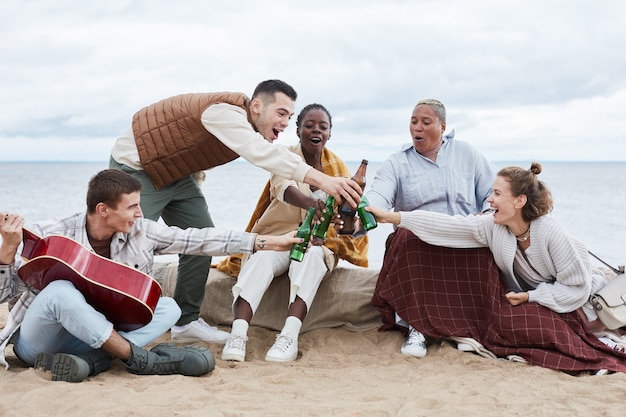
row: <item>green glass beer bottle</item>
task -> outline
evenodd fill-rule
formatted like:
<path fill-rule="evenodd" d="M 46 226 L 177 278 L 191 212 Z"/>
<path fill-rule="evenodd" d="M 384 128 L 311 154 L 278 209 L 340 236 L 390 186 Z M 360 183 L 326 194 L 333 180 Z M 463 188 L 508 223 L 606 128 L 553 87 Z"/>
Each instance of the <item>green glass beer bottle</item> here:
<path fill-rule="evenodd" d="M 370 205 L 366 197 L 362 196 L 361 201 L 357 209 L 358 215 L 362 225 L 365 231 L 371 230 L 377 227 L 377 222 L 374 215 L 370 212 L 369 212 L 364 209 Z"/>
<path fill-rule="evenodd" d="M 321 239 L 325 239 L 327 232 L 329 226 L 333 216 L 334 212 L 335 198 L 330 195 L 327 198 L 325 205 L 325 211 L 322 222 L 316 225 L 313 229 L 313 236 Z"/>
<path fill-rule="evenodd" d="M 290 259 L 296 261 L 301 262 L 303 259 L 309 243 L 311 236 L 312 231 L 311 228 L 313 217 L 315 213 L 315 207 L 308 208 L 307 214 L 304 220 L 298 229 L 295 237 L 303 238 L 305 240 L 301 243 L 297 243 L 293 245 L 290 254 Z"/>

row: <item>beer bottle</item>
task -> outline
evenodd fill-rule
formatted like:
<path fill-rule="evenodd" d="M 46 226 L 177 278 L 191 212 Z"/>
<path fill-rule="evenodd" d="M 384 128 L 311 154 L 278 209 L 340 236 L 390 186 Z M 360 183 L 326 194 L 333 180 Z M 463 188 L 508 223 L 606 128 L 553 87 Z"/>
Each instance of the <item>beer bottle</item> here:
<path fill-rule="evenodd" d="M 325 205 L 325 211 L 322 222 L 314 226 L 312 234 L 315 238 L 325 239 L 327 231 L 333 216 L 334 212 L 335 198 L 330 195 L 327 198 Z"/>
<path fill-rule="evenodd" d="M 297 243 L 293 245 L 290 254 L 290 259 L 300 262 L 303 260 L 306 250 L 307 250 L 311 235 L 311 227 L 313 219 L 315 212 L 315 207 L 308 208 L 307 214 L 304 220 L 298 229 L 295 237 L 303 238 L 305 240 L 301 243 Z"/>
<path fill-rule="evenodd" d="M 343 222 L 343 228 L 339 230 L 340 234 L 354 234 L 354 217 L 357 211 L 352 208 L 348 202 L 344 201 L 339 207 L 338 211 Z M 365 187 L 366 181 L 366 172 L 368 161 L 363 159 L 360 165 L 352 179 L 359 184 L 362 189 L 366 188 Z"/>
<path fill-rule="evenodd" d="M 364 209 L 370 205 L 366 197 L 362 196 L 360 204 L 358 206 L 357 210 L 363 229 L 367 231 L 371 230 L 377 227 L 377 222 L 374 215 L 370 212 L 369 212 Z"/>

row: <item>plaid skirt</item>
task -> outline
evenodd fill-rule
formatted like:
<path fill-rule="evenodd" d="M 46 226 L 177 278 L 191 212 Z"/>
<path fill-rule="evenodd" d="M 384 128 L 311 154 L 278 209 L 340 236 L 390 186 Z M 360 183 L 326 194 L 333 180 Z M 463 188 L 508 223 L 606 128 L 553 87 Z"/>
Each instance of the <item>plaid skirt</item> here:
<path fill-rule="evenodd" d="M 387 238 L 384 260 L 371 303 L 381 312 L 383 321 L 380 330 L 400 329 L 406 333 L 407 329 L 397 325 L 395 313 L 425 335 L 436 339 L 456 337 L 473 338 L 498 357 L 520 356 L 529 363 L 552 369 L 571 372 L 605 369 L 617 372 L 626 372 L 626 354 L 611 349 L 590 332 L 577 312 L 557 313 L 539 304 L 529 302 L 514 307 L 505 299 L 506 283 L 488 248 L 454 249 L 430 245 L 420 240 L 408 229 L 399 228 Z"/>

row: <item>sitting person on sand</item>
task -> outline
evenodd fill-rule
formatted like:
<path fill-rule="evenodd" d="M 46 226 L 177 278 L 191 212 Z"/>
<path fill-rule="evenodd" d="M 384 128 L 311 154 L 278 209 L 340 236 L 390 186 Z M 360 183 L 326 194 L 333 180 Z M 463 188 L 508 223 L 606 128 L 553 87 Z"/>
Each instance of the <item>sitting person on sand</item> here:
<path fill-rule="evenodd" d="M 612 341 L 598 338 L 593 334 L 603 328 L 589 301 L 590 296 L 606 284 L 605 276 L 590 264 L 589 254 L 583 245 L 568 235 L 554 219 L 547 215 L 552 209 L 552 197 L 544 183 L 536 178 L 542 169 L 540 164 L 534 162 L 528 170 L 517 167 L 500 169 L 493 185 L 493 193 L 488 199 L 492 213 L 479 216 L 451 216 L 420 210 L 393 213 L 373 207 L 369 208 L 379 222 L 395 224 L 406 237 L 402 244 L 389 246 L 385 257 L 396 261 L 381 270 L 378 289 L 371 303 L 383 314 L 384 329 L 394 328 L 396 312 L 417 330 L 430 337 L 473 340 L 498 357 L 515 357 L 540 366 L 570 372 L 604 370 L 626 372 L 626 355 L 618 350 Z M 407 256 L 397 258 L 398 251 Z"/>
<path fill-rule="evenodd" d="M 289 251 L 268 251 L 251 255 L 242 267 L 233 290 L 234 301 L 233 308 L 235 317 L 230 335 L 222 351 L 221 360 L 245 361 L 247 335 L 249 324 L 265 292 L 274 278 L 288 271 L 291 284 L 287 318 L 284 327 L 265 357 L 266 361 L 282 362 L 295 360 L 298 353 L 298 338 L 303 321 L 313 301 L 322 280 L 332 272 L 340 258 L 359 266 L 367 267 L 368 236 L 357 238 L 347 235 L 338 235 L 330 226 L 325 240 L 317 242 L 314 238 L 302 262 L 291 261 Z M 322 190 L 304 183 L 273 175 L 262 194 L 251 221 L 257 220 L 251 230 L 258 233 L 279 233 L 297 229 L 310 207 L 316 207 L 317 215 L 320 219 L 327 195 Z M 297 117 L 296 126 L 300 143 L 291 147 L 291 151 L 301 157 L 306 163 L 330 176 L 351 177 L 343 161 L 325 147 L 331 135 L 332 121 L 328 110 L 320 104 L 310 104 L 303 109 Z"/>
<path fill-rule="evenodd" d="M 177 347 L 169 344 L 158 344 L 148 351 L 143 347 L 165 334 L 180 317 L 181 309 L 171 297 L 159 297 L 150 322 L 134 330 L 116 331 L 112 322 L 88 302 L 69 278 L 52 281 L 40 291 L 30 288 L 24 292 L 11 310 L 6 324 L 0 333 L 0 363 L 8 367 L 3 350 L 12 342 L 15 355 L 27 365 L 51 371 L 53 380 L 76 382 L 109 369 L 113 358 L 118 358 L 134 374 L 178 374 L 198 377 L 211 371 L 215 363 L 210 351 L 204 347 L 194 346 Z M 90 180 L 87 195 L 87 213 L 79 213 L 65 219 L 34 226 L 31 230 L 40 236 L 63 235 L 101 256 L 150 274 L 153 269 L 154 256 L 164 254 L 220 255 L 240 252 L 253 253 L 258 250 L 288 250 L 293 244 L 302 240 L 293 233 L 282 236 L 268 236 L 210 228 L 201 229 L 169 227 L 143 218 L 140 204 L 141 183 L 130 175 L 118 170 L 110 169 L 99 172 Z M 19 249 L 22 245 L 24 220 L 19 214 L 0 211 L 0 302 L 6 302 L 12 299 L 22 283 L 18 270 L 23 263 Z"/>
<path fill-rule="evenodd" d="M 453 130 L 446 135 L 446 107 L 437 99 L 422 99 L 413 108 L 409 123 L 409 131 L 412 142 L 390 156 L 376 173 L 373 183 L 364 194 L 372 206 L 387 210 L 402 211 L 425 210 L 452 215 L 472 215 L 482 212 L 488 205 L 486 201 L 491 192 L 491 186 L 495 177 L 495 169 L 480 152 L 468 143 L 456 139 Z M 427 345 L 424 337 L 398 316 L 397 321 L 405 330 L 407 337 L 400 350 L 402 354 L 423 358 L 427 352 Z M 388 238 L 387 245 L 398 245 L 404 237 L 402 233 L 393 233 Z M 383 266 L 390 260 L 385 258 Z"/>

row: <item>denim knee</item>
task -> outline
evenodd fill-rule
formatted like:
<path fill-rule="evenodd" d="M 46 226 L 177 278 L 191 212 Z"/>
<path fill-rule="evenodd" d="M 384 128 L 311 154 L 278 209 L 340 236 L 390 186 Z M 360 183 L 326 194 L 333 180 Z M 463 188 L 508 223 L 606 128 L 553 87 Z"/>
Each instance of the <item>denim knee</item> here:
<path fill-rule="evenodd" d="M 161 297 L 158 302 L 157 306 L 155 310 L 155 315 L 158 313 L 162 318 L 163 322 L 168 323 L 172 323 L 170 327 L 174 326 L 179 319 L 182 313 L 181 309 L 173 298 L 169 297 Z"/>

